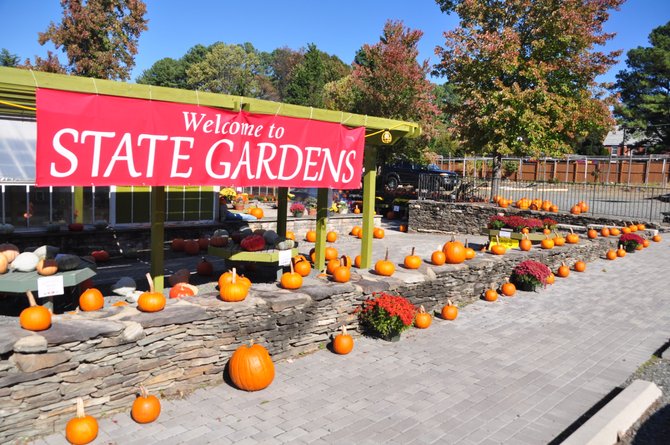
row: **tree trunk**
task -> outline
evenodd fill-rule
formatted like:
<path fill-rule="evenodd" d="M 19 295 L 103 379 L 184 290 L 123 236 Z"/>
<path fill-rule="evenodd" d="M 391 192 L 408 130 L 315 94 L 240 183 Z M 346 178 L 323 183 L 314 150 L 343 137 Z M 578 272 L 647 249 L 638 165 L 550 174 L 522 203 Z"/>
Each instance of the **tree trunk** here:
<path fill-rule="evenodd" d="M 489 198 L 490 201 L 493 201 L 494 196 L 498 195 L 499 191 L 502 173 L 502 155 L 496 153 L 494 154 L 491 184 L 491 190 Z"/>

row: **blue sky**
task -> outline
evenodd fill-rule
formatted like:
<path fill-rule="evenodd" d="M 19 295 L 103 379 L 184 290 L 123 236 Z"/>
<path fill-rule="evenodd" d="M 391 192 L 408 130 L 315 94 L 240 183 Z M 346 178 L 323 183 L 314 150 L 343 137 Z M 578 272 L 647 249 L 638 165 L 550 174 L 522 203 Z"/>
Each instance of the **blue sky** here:
<path fill-rule="evenodd" d="M 299 0 L 240 2 L 225 0 L 145 0 L 148 8 L 149 28 L 141 37 L 132 79 L 163 57 L 179 58 L 192 46 L 199 43 L 207 45 L 217 41 L 232 43 L 251 42 L 258 50 L 269 51 L 286 45 L 295 50 L 314 42 L 321 51 L 336 55 L 347 63 L 351 63 L 357 50 L 364 44 L 377 42 L 386 19 L 402 20 L 406 26 L 424 31 L 420 46 L 420 57 L 435 64 L 434 47 L 443 43 L 442 33 L 455 27 L 457 23 L 457 16 L 443 14 L 433 0 L 361 0 L 317 1 Z M 37 33 L 46 29 L 50 21 L 59 22 L 61 15 L 60 1 L 56 0 L 0 0 L 0 48 L 6 48 L 23 59 L 37 55 L 44 56 L 51 45 L 40 46 L 37 42 Z M 607 44 L 606 50 L 624 49 L 618 64 L 598 80 L 613 81 L 616 73 L 625 67 L 625 52 L 638 46 L 648 46 L 648 36 L 651 30 L 670 21 L 670 0 L 628 0 L 618 12 L 613 12 L 605 27 L 607 32 L 616 32 L 617 36 Z"/>

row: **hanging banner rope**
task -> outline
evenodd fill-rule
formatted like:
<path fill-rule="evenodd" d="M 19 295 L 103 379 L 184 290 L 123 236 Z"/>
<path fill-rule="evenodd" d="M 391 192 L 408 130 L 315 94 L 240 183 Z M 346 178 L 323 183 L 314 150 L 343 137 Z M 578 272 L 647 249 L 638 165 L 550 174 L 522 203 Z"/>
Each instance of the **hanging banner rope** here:
<path fill-rule="evenodd" d="M 39 88 L 37 92 L 37 129 L 36 182 L 38 186 L 143 185 L 219 185 L 223 183 L 238 186 L 316 187 L 346 189 L 358 188 L 360 184 L 365 136 L 363 127 L 351 129 L 339 124 L 315 120 L 229 111 L 194 105 L 67 92 Z"/>

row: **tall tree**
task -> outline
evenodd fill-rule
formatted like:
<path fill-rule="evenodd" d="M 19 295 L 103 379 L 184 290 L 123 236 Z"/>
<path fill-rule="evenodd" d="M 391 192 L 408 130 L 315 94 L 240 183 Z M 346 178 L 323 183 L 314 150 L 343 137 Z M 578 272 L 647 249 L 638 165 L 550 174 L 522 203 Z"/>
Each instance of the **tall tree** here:
<path fill-rule="evenodd" d="M 414 121 L 421 124 L 423 138 L 410 142 L 402 142 L 394 148 L 395 157 L 422 158 L 428 143 L 435 134 L 435 124 L 441 114 L 436 104 L 433 85 L 425 78 L 431 70 L 428 61 L 418 62 L 418 44 L 423 34 L 421 30 L 411 30 L 398 21 L 386 21 L 382 35 L 377 43 L 364 45 L 357 54 L 351 78 L 351 87 L 348 94 L 345 87 L 339 89 L 343 96 L 335 102 L 343 106 L 352 101 L 356 105 L 350 110 L 358 113 L 395 119 Z M 380 150 L 380 163 L 385 161 L 384 156 L 389 154 L 389 150 Z"/>
<path fill-rule="evenodd" d="M 28 60 L 28 66 L 49 71 L 64 71 L 76 75 L 100 78 L 128 80 L 134 64 L 134 57 L 137 52 L 137 43 L 141 32 L 147 29 L 146 6 L 144 2 L 139 0 L 60 0 L 63 11 L 62 21 L 58 25 L 51 22 L 45 33 L 39 33 L 38 42 L 43 45 L 50 40 L 57 49 L 61 48 L 67 54 L 68 62 L 65 67 L 60 67 L 54 55 L 50 51 L 46 60 L 36 56 L 34 67 Z"/>
<path fill-rule="evenodd" d="M 287 47 L 281 47 L 271 52 L 266 63 L 269 69 L 268 74 L 278 94 L 280 100 L 284 100 L 287 95 L 287 89 L 295 69 L 302 61 L 305 55 L 302 52 L 293 50 Z"/>
<path fill-rule="evenodd" d="M 20 59 L 18 55 L 10 53 L 5 47 L 0 50 L 0 66 L 15 67 L 19 65 Z"/>
<path fill-rule="evenodd" d="M 192 88 L 219 93 L 244 96 L 259 97 L 260 93 L 259 77 L 262 73 L 262 68 L 260 58 L 257 52 L 249 42 L 242 45 L 218 42 L 211 46 L 210 50 L 205 56 L 203 60 L 190 66 L 186 71 L 188 85 Z"/>
<path fill-rule="evenodd" d="M 473 152 L 494 156 L 492 196 L 496 195 L 503 155 L 558 156 L 572 151 L 596 128 L 609 128 L 613 123 L 607 103 L 603 99 L 604 90 L 595 82 L 595 77 L 606 72 L 620 52 L 605 53 L 593 50 L 595 45 L 602 45 L 614 36 L 603 32 L 602 25 L 609 18 L 609 9 L 616 8 L 625 0 L 436 0 L 444 13 L 456 12 L 460 18 L 459 28 L 445 33 L 445 46 L 435 48 L 442 61 L 436 66 L 435 73 L 446 76 L 463 102 L 454 111 L 454 124 L 458 135 Z"/>
<path fill-rule="evenodd" d="M 615 89 L 620 94 L 621 104 L 615 108 L 615 113 L 627 129 L 644 134 L 648 141 L 657 151 L 670 149 L 670 22 L 664 25 L 654 29 L 649 36 L 650 47 L 640 47 L 630 50 L 627 54 L 626 62 L 628 69 L 622 71 L 618 74 Z"/>
<path fill-rule="evenodd" d="M 210 50 L 210 48 L 200 44 L 196 44 L 188 50 L 184 56 L 177 60 L 170 58 L 164 58 L 157 61 L 149 68 L 143 71 L 141 75 L 136 79 L 136 83 L 185 89 L 189 88 L 186 71 L 193 65 L 202 61 Z"/>

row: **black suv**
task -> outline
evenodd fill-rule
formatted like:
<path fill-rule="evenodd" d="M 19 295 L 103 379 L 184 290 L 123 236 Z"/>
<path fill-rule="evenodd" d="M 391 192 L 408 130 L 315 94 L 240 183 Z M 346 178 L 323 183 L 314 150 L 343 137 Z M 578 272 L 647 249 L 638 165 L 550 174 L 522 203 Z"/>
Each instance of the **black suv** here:
<path fill-rule="evenodd" d="M 440 169 L 436 164 L 422 165 L 404 161 L 393 164 L 382 166 L 380 175 L 384 187 L 388 190 L 395 190 L 399 187 L 408 185 L 417 188 L 419 185 L 419 179 L 421 175 L 428 175 L 431 177 L 441 177 L 441 185 L 446 190 L 452 190 L 456 188 L 460 181 L 460 177 L 457 173 L 450 171 Z"/>

